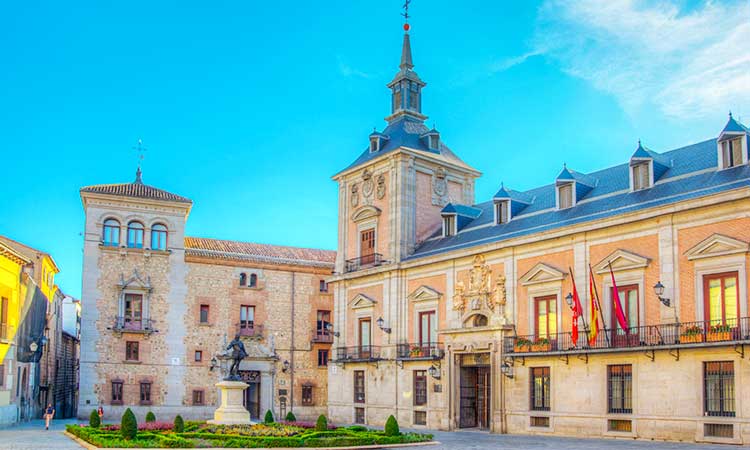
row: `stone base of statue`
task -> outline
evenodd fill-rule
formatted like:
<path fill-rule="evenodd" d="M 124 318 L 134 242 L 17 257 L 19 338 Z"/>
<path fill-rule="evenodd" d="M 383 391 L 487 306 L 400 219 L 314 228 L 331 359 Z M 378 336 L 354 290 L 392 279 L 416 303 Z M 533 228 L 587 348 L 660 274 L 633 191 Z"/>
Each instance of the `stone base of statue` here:
<path fill-rule="evenodd" d="M 214 419 L 206 422 L 213 424 L 230 425 L 243 424 L 252 424 L 249 412 L 243 405 L 243 401 L 244 391 L 249 385 L 241 381 L 231 381 L 225 380 L 215 384 L 221 390 L 221 402 L 220 406 L 214 413 Z"/>

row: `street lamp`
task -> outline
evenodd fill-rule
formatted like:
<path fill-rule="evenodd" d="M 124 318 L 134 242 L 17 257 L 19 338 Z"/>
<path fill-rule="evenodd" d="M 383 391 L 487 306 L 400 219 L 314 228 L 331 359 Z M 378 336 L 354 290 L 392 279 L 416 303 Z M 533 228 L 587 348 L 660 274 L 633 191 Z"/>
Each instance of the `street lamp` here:
<path fill-rule="evenodd" d="M 435 365 L 432 365 L 428 370 L 429 375 L 433 378 L 437 380 L 439 380 L 441 377 L 440 367 Z"/>
<path fill-rule="evenodd" d="M 391 329 L 390 327 L 385 327 L 384 324 L 385 323 L 382 317 L 379 317 L 376 321 L 377 326 L 384 332 L 390 334 L 392 330 Z"/>
<path fill-rule="evenodd" d="M 500 369 L 501 373 L 508 378 L 513 378 L 514 376 L 514 370 L 512 365 L 511 365 L 506 361 L 504 361 L 501 366 Z"/>
<path fill-rule="evenodd" d="M 214 355 L 211 359 L 210 363 L 211 363 L 209 370 L 212 371 L 216 368 L 218 367 L 218 361 L 216 357 Z"/>
<path fill-rule="evenodd" d="M 659 281 L 657 281 L 657 282 L 653 287 L 655 293 L 658 298 L 661 302 L 663 304 L 668 307 L 671 305 L 671 300 L 668 298 L 663 297 L 664 292 L 665 288 L 663 284 Z"/>
<path fill-rule="evenodd" d="M 290 364 L 288 360 L 285 360 L 283 363 L 282 372 L 286 373 L 288 370 L 290 366 Z"/>
<path fill-rule="evenodd" d="M 573 308 L 573 297 L 572 293 L 568 293 L 566 297 L 565 298 L 566 303 L 572 310 Z"/>
<path fill-rule="evenodd" d="M 335 337 L 337 337 L 337 339 L 340 335 L 340 333 L 336 331 L 333 331 L 333 325 L 329 322 L 325 324 L 325 329 Z"/>

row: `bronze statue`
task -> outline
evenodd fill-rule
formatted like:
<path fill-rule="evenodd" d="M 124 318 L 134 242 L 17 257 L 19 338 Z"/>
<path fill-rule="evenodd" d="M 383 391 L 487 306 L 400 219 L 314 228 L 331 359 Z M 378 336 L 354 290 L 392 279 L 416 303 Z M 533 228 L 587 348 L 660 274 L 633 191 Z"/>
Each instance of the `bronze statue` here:
<path fill-rule="evenodd" d="M 238 333 L 225 350 L 231 350 L 231 354 L 229 355 L 233 361 L 226 379 L 224 380 L 231 381 L 241 381 L 239 373 L 239 367 L 242 360 L 248 355 Z"/>

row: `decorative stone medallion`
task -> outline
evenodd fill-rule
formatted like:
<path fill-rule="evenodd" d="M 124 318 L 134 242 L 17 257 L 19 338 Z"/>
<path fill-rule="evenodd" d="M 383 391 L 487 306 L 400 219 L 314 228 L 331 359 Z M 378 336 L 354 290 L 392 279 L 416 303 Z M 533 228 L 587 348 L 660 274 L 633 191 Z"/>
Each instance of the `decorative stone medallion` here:
<path fill-rule="evenodd" d="M 359 204 L 359 199 L 358 186 L 354 183 L 351 188 L 350 203 L 352 207 L 357 207 Z"/>
<path fill-rule="evenodd" d="M 366 200 L 371 198 L 374 190 L 374 183 L 372 179 L 372 173 L 367 169 L 365 169 L 362 176 L 363 180 L 362 187 L 362 193 Z"/>
<path fill-rule="evenodd" d="M 439 166 L 434 172 L 432 176 L 432 186 L 433 190 L 432 201 L 432 205 L 444 206 L 449 203 L 448 192 L 448 187 L 446 177 L 445 169 Z"/>
<path fill-rule="evenodd" d="M 385 195 L 386 192 L 385 177 L 383 174 L 379 174 L 377 178 L 377 182 L 376 195 L 378 199 L 383 199 Z"/>

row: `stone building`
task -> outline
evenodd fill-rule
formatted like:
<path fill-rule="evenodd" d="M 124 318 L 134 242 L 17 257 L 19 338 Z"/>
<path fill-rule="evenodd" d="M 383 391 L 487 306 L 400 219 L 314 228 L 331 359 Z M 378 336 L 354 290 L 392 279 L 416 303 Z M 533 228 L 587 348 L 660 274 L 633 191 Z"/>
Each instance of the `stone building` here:
<path fill-rule="evenodd" d="M 439 131 L 426 127 L 421 105 L 424 83 L 414 70 L 408 28 L 403 41 L 400 69 L 390 84 L 391 108 L 386 127 L 369 135 L 369 145 L 350 166 L 333 176 L 339 187 L 339 232 L 335 276 L 329 280 L 334 295 L 335 353 L 329 371 L 328 413 L 334 422 L 381 425 L 394 413 L 402 426 L 451 430 L 475 428 L 501 433 L 543 434 L 750 443 L 750 389 L 748 279 L 750 240 L 750 168 L 748 164 L 748 129 L 731 117 L 718 136 L 676 149 L 652 150 L 639 143 L 632 153 L 623 150 L 623 164 L 586 174 L 565 167 L 546 185 L 522 192 L 500 184 L 493 198 L 474 201 L 474 181 L 481 174 L 458 158 L 446 145 Z M 573 308 L 578 331 L 573 335 Z"/>
<path fill-rule="evenodd" d="M 79 416 L 83 417 L 102 404 L 106 419 L 118 418 L 128 406 L 141 418 L 151 409 L 159 418 L 170 419 L 179 413 L 185 418 L 210 419 L 218 404 L 216 383 L 222 379 L 227 364 L 220 354 L 237 333 L 242 337 L 249 355 L 240 368 L 243 379 L 251 385 L 245 392 L 245 405 L 255 419 L 270 409 L 279 417 L 292 410 L 298 418 L 312 418 L 326 411 L 328 359 L 332 337 L 330 327 L 333 302 L 325 281 L 332 271 L 336 253 L 328 251 L 189 237 L 183 235 L 193 201 L 142 183 L 140 168 L 133 183 L 87 186 L 80 190 L 86 217 L 83 271 Z"/>

